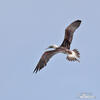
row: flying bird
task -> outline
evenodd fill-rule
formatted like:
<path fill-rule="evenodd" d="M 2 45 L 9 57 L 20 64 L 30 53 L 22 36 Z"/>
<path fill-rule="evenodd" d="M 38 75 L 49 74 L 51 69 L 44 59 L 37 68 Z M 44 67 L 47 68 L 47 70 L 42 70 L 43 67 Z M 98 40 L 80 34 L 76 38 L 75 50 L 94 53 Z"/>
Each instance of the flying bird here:
<path fill-rule="evenodd" d="M 81 22 L 81 20 L 77 20 L 73 22 L 65 29 L 65 36 L 63 41 L 61 45 L 60 46 L 54 45 L 49 46 L 47 49 L 53 48 L 53 50 L 45 51 L 39 61 L 36 67 L 33 72 L 37 73 L 39 71 L 44 67 L 46 66 L 48 61 L 49 61 L 51 57 L 58 53 L 63 53 L 67 55 L 67 58 L 65 58 L 69 61 L 76 61 L 80 62 L 79 57 L 80 59 L 80 54 L 78 50 L 76 49 L 70 50 L 70 46 L 72 42 L 73 36 L 74 33 L 76 29 L 80 26 Z"/>

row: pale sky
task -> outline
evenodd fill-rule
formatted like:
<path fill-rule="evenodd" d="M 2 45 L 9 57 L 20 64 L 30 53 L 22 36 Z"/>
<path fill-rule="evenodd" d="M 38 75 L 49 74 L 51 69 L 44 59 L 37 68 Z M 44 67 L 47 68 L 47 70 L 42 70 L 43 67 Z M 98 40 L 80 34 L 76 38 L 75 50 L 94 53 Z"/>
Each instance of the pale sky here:
<path fill-rule="evenodd" d="M 0 100 L 78 100 L 77 96 L 81 93 L 85 92 L 87 93 L 91 93 L 96 96 L 96 100 L 100 100 L 100 52 L 99 54 L 100 48 L 99 44 L 100 42 L 100 4 L 100 0 L 1 0 L 0 3 L 0 62 L 1 60 L 0 67 Z M 76 31 L 71 45 L 71 49 L 77 48 L 80 52 L 81 56 L 80 63 L 76 62 L 68 62 L 66 59 L 66 55 L 62 54 L 59 54 L 53 57 L 49 62 L 46 67 L 36 74 L 32 73 L 38 62 L 42 54 L 49 45 L 55 44 L 60 45 L 64 39 L 65 29 L 69 24 L 78 19 L 82 20 L 82 24 L 80 26 Z"/>

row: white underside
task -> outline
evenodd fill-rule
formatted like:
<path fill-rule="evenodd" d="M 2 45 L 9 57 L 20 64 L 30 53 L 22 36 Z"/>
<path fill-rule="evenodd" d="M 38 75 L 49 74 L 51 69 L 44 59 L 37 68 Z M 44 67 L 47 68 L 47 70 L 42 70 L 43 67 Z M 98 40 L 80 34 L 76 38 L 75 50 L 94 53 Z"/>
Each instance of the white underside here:
<path fill-rule="evenodd" d="M 73 58 L 77 58 L 76 54 L 73 50 L 72 53 L 73 54 L 68 54 L 68 57 Z"/>

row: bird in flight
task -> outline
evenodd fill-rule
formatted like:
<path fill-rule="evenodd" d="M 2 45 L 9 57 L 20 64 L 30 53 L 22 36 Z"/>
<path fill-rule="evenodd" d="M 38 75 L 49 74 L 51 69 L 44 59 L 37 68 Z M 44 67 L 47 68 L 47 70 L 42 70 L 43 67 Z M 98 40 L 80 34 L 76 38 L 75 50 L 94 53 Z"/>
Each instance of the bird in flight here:
<path fill-rule="evenodd" d="M 37 73 L 39 71 L 44 67 L 46 66 L 51 57 L 58 53 L 63 53 L 67 55 L 67 58 L 65 58 L 69 61 L 76 61 L 81 62 L 79 61 L 80 55 L 80 54 L 78 50 L 76 49 L 70 50 L 70 46 L 73 38 L 73 35 L 76 29 L 80 26 L 81 22 L 81 20 L 77 20 L 73 22 L 65 29 L 65 36 L 63 41 L 61 45 L 60 46 L 54 45 L 49 46 L 47 49 L 53 48 L 53 50 L 45 51 L 39 61 L 36 67 L 33 72 Z"/>

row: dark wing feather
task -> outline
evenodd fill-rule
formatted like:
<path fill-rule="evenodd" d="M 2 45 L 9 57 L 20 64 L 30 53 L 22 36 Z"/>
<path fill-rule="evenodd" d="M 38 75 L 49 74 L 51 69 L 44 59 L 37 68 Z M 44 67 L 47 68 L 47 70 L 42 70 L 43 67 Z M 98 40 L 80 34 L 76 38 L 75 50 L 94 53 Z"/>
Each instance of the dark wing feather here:
<path fill-rule="evenodd" d="M 57 53 L 58 53 L 58 50 L 50 50 L 52 51 L 48 51 L 44 52 L 44 53 L 40 59 L 40 60 L 37 65 L 33 72 L 37 73 L 37 71 L 39 71 L 45 66 L 46 66 L 47 63 L 51 57 Z"/>
<path fill-rule="evenodd" d="M 73 34 L 78 27 L 80 26 L 81 22 L 81 20 L 77 20 L 75 21 L 68 26 L 65 30 L 65 35 L 63 43 L 60 45 L 67 48 L 68 49 L 70 49 L 70 45 L 72 41 L 73 37 Z"/>

